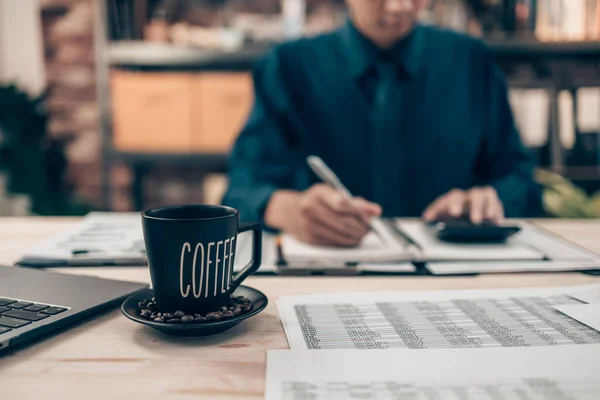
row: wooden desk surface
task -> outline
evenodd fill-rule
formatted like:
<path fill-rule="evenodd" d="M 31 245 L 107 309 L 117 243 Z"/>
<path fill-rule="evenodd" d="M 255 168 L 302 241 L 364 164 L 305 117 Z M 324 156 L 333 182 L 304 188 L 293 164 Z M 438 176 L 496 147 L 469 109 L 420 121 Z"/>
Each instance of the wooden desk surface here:
<path fill-rule="evenodd" d="M 287 341 L 276 312 L 275 301 L 281 295 L 327 292 L 460 289 L 506 287 L 534 287 L 572 285 L 600 282 L 600 279 L 577 273 L 554 273 L 550 274 L 509 274 L 472 277 L 251 277 L 246 283 L 264 292 L 271 302 L 265 311 L 221 335 L 205 338 L 173 338 L 129 321 L 116 309 L 103 314 L 62 333 L 0 357 L 1 398 L 6 395 L 16 399 L 34 398 L 115 399 L 143 398 L 148 399 L 263 399 L 267 349 L 288 349 Z M 79 220 L 71 218 L 0 218 L 0 264 L 13 264 L 24 249 Z M 593 251 L 600 252 L 600 220 L 573 221 L 561 220 L 544 220 L 537 223 Z M 150 283 L 148 268 L 131 268 L 105 268 L 63 269 L 59 271 Z"/>

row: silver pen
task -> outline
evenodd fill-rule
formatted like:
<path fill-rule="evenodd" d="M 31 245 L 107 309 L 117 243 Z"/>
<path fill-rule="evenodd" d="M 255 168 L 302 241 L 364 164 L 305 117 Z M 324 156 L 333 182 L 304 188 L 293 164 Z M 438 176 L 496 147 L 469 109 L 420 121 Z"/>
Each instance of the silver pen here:
<path fill-rule="evenodd" d="M 353 199 L 353 195 L 350 192 L 342 183 L 338 177 L 326 164 L 320 157 L 312 155 L 307 157 L 307 163 L 314 173 L 324 182 L 330 185 L 343 195 L 345 197 L 349 199 Z M 379 218 L 375 217 L 370 220 L 369 223 L 372 230 L 385 242 L 389 244 L 397 242 L 383 221 Z"/>

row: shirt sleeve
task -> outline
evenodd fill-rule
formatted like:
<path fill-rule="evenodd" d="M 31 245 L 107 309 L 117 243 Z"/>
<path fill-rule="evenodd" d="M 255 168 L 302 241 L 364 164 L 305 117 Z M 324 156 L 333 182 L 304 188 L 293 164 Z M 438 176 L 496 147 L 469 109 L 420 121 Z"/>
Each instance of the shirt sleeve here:
<path fill-rule="evenodd" d="M 294 152 L 290 130 L 286 128 L 285 115 L 289 104 L 284 81 L 281 77 L 281 67 L 276 52 L 272 52 L 256 64 L 253 70 L 254 94 L 254 104 L 247 121 L 233 147 L 229 162 L 229 184 L 222 203 L 240 210 L 241 221 L 256 221 L 264 224 L 264 211 L 273 193 L 279 189 L 290 188 L 292 184 Z"/>
<path fill-rule="evenodd" d="M 487 69 L 484 99 L 486 99 L 485 125 L 486 129 L 483 148 L 479 164 L 484 184 L 490 185 L 495 188 L 504 207 L 506 217 L 518 218 L 539 216 L 541 209 L 541 191 L 539 185 L 533 180 L 533 172 L 535 163 L 531 153 L 523 144 L 515 124 L 513 115 L 508 98 L 508 89 L 502 72 L 495 62 L 489 60 L 485 69 Z"/>

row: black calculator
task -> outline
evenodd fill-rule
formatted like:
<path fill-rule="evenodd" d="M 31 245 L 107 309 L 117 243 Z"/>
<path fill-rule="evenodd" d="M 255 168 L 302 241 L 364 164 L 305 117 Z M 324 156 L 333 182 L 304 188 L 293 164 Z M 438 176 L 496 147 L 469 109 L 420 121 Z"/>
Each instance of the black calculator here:
<path fill-rule="evenodd" d="M 520 226 L 512 224 L 496 224 L 492 222 L 483 222 L 479 224 L 475 224 L 466 219 L 449 220 L 428 222 L 427 224 L 438 239 L 449 242 L 498 243 L 506 241 L 507 239 L 521 230 Z"/>

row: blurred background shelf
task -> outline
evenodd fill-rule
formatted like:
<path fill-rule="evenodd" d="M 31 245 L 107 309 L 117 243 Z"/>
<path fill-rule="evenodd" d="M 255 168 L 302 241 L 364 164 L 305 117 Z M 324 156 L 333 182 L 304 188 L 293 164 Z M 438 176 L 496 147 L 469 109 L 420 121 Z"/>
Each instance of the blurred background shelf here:
<path fill-rule="evenodd" d="M 261 2 L 232 0 L 188 2 L 187 14 L 168 6 L 178 2 L 144 0 L 98 1 L 96 42 L 99 103 L 103 154 L 102 185 L 102 204 L 105 209 L 112 209 L 111 169 L 117 164 L 126 165 L 132 172 L 131 198 L 133 209 L 145 208 L 144 183 L 154 170 L 167 166 L 193 167 L 195 183 L 212 173 L 226 173 L 228 152 L 252 105 L 253 95 L 250 71 L 254 63 L 275 45 L 287 39 L 289 24 L 279 13 L 281 0 L 270 0 Z M 516 119 L 522 134 L 534 127 L 536 138 L 531 146 L 538 156 L 538 166 L 562 173 L 568 178 L 584 182 L 592 190 L 600 187 L 600 160 L 593 160 L 590 166 L 572 166 L 571 147 L 565 143 L 564 132 L 567 126 L 574 143 L 579 141 L 584 128 L 575 121 L 582 106 L 576 99 L 580 88 L 600 88 L 600 20 L 597 33 L 588 15 L 580 14 L 590 25 L 583 28 L 575 21 L 561 19 L 561 14 L 546 19 L 545 1 L 519 0 L 435 0 L 424 22 L 482 37 L 494 54 L 511 90 L 544 92 L 543 108 L 516 107 Z M 315 34 L 320 29 L 331 29 L 346 18 L 342 0 L 306 0 L 306 34 Z M 115 9 L 122 10 L 128 7 L 127 16 L 135 16 L 128 31 L 126 22 L 115 18 Z M 535 124 L 526 119 L 540 116 Z M 251 17 L 247 11 L 260 11 Z M 572 99 L 565 103 L 565 92 Z M 562 25 L 552 26 L 558 20 Z"/>
<path fill-rule="evenodd" d="M 151 43 L 136 41 L 123 41 L 109 44 L 107 59 L 111 66 L 123 68 L 138 68 L 144 70 L 176 70 L 195 69 L 229 71 L 249 70 L 254 62 L 271 47 L 265 44 L 245 46 L 239 49 L 227 51 L 217 50 L 211 50 L 178 46 L 170 44 Z"/>
<path fill-rule="evenodd" d="M 107 51 L 107 59 L 111 66 L 115 67 L 128 68 L 176 70 L 188 68 L 192 69 L 223 70 L 247 70 L 272 47 L 273 43 L 253 44 L 227 51 L 221 50 L 212 50 L 189 47 L 184 47 L 170 44 L 150 43 L 142 41 L 119 41 L 109 45 Z M 588 59 L 596 62 L 600 57 L 600 41 L 566 42 L 541 42 L 532 37 L 489 39 L 485 41 L 499 60 L 514 60 L 520 62 L 527 62 L 533 59 L 547 59 L 551 60 L 572 59 L 582 62 Z"/>

